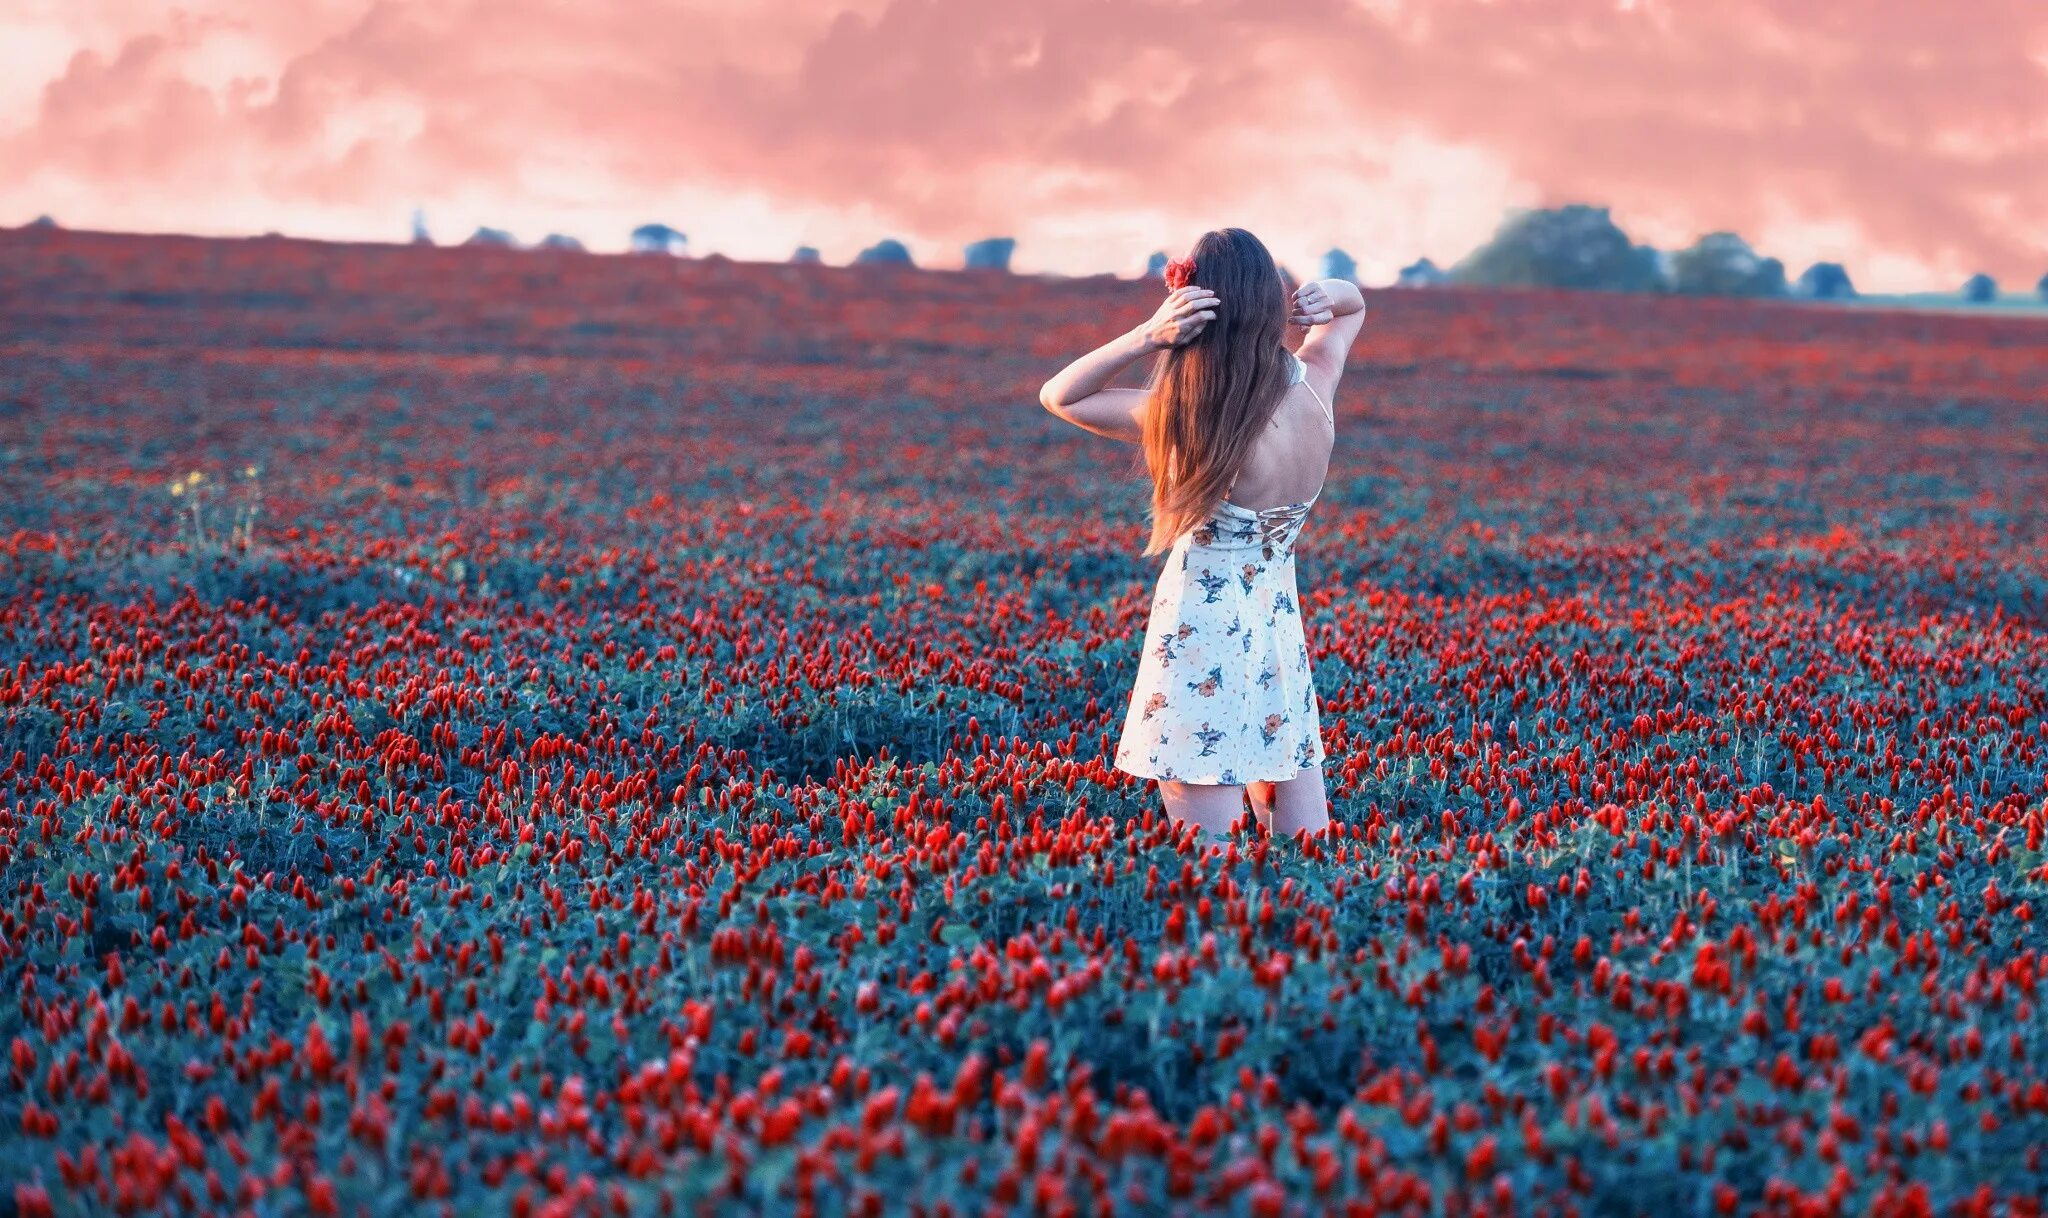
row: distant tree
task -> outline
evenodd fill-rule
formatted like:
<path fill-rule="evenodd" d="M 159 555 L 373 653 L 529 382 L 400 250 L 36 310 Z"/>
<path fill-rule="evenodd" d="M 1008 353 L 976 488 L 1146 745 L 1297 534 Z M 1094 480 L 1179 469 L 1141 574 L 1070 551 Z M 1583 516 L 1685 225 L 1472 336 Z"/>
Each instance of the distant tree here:
<path fill-rule="evenodd" d="M 1449 281 L 1446 272 L 1426 256 L 1400 269 L 1395 285 L 1409 288 L 1441 286 Z"/>
<path fill-rule="evenodd" d="M 1760 257 L 1743 238 L 1733 232 L 1717 232 L 1702 236 L 1693 246 L 1672 255 L 1670 271 L 1671 289 L 1682 294 L 1757 297 L 1772 297 L 1787 294 L 1787 284 L 1783 265 L 1778 259 Z"/>
<path fill-rule="evenodd" d="M 1970 277 L 1962 287 L 1962 294 L 1965 300 L 1973 304 L 1986 304 L 1994 302 L 1998 296 L 1998 286 L 1994 278 L 1984 273 L 1979 273 Z"/>
<path fill-rule="evenodd" d="M 485 226 L 478 229 L 463 243 L 468 246 L 480 246 L 510 248 L 517 247 L 517 241 L 510 232 Z"/>
<path fill-rule="evenodd" d="M 2044 274 L 2041 279 L 2037 284 L 2037 293 L 2044 302 L 2048 302 L 2048 274 Z"/>
<path fill-rule="evenodd" d="M 37 230 L 53 230 L 60 227 L 57 221 L 51 216 L 47 214 L 41 214 L 28 224 L 27 228 Z"/>
<path fill-rule="evenodd" d="M 964 264 L 967 269 L 983 269 L 1007 272 L 1017 241 L 1010 237 L 991 237 L 976 241 L 966 246 L 964 252 Z"/>
<path fill-rule="evenodd" d="M 816 248 L 806 245 L 800 245 L 792 254 L 789 261 L 794 264 L 818 264 L 822 261 L 820 253 Z"/>
<path fill-rule="evenodd" d="M 1154 251 L 1147 257 L 1144 278 L 1151 279 L 1158 279 L 1163 278 L 1165 267 L 1169 259 L 1166 253 L 1162 251 Z"/>
<path fill-rule="evenodd" d="M 856 265 L 914 265 L 910 252 L 902 242 L 893 238 L 885 238 L 862 250 L 854 259 Z"/>
<path fill-rule="evenodd" d="M 1357 267 L 1355 260 L 1345 251 L 1340 248 L 1332 248 L 1324 253 L 1321 261 L 1319 278 L 1356 281 Z"/>
<path fill-rule="evenodd" d="M 1817 262 L 1802 273 L 1797 282 L 1796 293 L 1803 297 L 1822 300 L 1853 299 L 1858 294 L 1847 272 L 1838 262 Z"/>
<path fill-rule="evenodd" d="M 1655 292 L 1666 292 L 1670 290 L 1673 273 L 1674 258 L 1672 253 L 1646 244 L 1638 244 L 1633 248 L 1638 263 L 1649 267 L 1649 277 L 1643 288 L 1634 290 L 1645 290 Z M 1782 262 L 1778 264 L 1781 277 L 1783 272 Z"/>
<path fill-rule="evenodd" d="M 1495 286 L 1533 286 L 1630 291 L 1660 291 L 1664 285 L 1655 250 L 1634 244 L 1611 218 L 1607 208 L 1576 204 L 1558 208 L 1513 211 L 1505 218 L 1492 239 L 1457 264 L 1450 273 L 1452 281 Z"/>
<path fill-rule="evenodd" d="M 425 214 L 422 208 L 416 207 L 413 211 L 411 221 L 411 242 L 415 245 L 433 245 L 434 241 L 428 228 Z"/>
<path fill-rule="evenodd" d="M 539 244 L 538 248 L 553 250 L 575 252 L 583 252 L 585 248 L 584 244 L 574 236 L 558 233 L 549 233 Z"/>
<path fill-rule="evenodd" d="M 665 224 L 657 223 L 647 223 L 635 228 L 631 234 L 629 247 L 633 252 L 684 256 L 687 252 L 687 235 Z"/>

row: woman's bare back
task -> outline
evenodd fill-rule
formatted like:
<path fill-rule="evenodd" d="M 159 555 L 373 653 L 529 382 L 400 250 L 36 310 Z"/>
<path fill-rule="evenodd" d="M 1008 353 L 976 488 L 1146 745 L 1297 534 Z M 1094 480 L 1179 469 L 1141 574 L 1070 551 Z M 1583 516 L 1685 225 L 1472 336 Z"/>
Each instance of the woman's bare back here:
<path fill-rule="evenodd" d="M 1334 424 L 1325 399 L 1304 374 L 1287 387 L 1264 434 L 1253 445 L 1228 496 L 1230 503 L 1253 510 L 1310 502 L 1318 494 L 1326 476 L 1334 441 Z"/>

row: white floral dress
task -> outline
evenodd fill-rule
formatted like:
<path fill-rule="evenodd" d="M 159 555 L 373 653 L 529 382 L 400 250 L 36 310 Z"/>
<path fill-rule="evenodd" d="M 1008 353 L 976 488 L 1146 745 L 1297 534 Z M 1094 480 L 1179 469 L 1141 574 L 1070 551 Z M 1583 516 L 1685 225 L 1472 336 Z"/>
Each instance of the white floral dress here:
<path fill-rule="evenodd" d="M 1257 511 L 1224 501 L 1211 519 L 1178 538 L 1157 581 L 1141 658 L 1114 765 L 1136 776 L 1194 784 L 1238 784 L 1289 779 L 1324 760 L 1319 714 L 1298 601 L 1293 547 L 1316 496 L 1307 501 Z M 1293 379 L 1300 382 L 1306 370 L 1296 358 Z"/>

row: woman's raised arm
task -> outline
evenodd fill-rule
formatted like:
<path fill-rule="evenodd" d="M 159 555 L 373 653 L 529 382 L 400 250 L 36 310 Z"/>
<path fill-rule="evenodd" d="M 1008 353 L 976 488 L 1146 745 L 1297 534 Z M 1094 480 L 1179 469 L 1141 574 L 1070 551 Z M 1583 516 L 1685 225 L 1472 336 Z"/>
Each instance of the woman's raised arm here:
<path fill-rule="evenodd" d="M 1144 357 L 1193 339 L 1214 316 L 1217 300 L 1213 291 L 1187 286 L 1170 293 L 1155 315 L 1140 326 L 1120 335 L 1069 364 L 1041 387 L 1040 402 L 1048 411 L 1081 428 L 1105 437 L 1135 442 L 1142 437 L 1143 412 L 1147 394 L 1143 390 L 1108 388 L 1108 383 L 1131 364 Z"/>
<path fill-rule="evenodd" d="M 1295 293 L 1290 323 L 1311 328 L 1296 353 L 1307 370 L 1312 387 L 1328 402 L 1332 402 L 1352 344 L 1363 327 L 1366 306 L 1358 287 L 1346 279 L 1323 279 L 1304 285 Z"/>

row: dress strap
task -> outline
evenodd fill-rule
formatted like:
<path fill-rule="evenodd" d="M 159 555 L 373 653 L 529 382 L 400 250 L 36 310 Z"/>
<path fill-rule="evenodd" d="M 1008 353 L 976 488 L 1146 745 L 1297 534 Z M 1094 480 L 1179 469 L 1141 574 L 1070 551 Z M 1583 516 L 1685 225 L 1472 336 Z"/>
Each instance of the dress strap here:
<path fill-rule="evenodd" d="M 1305 363 L 1297 354 L 1289 353 L 1295 364 L 1295 381 L 1307 387 L 1330 423 L 1334 426 L 1334 416 L 1331 408 L 1307 380 L 1307 371 Z"/>
<path fill-rule="evenodd" d="M 1296 353 L 1288 352 L 1293 368 L 1293 372 L 1290 383 L 1300 383 L 1306 386 L 1329 421 L 1334 425 L 1333 414 L 1330 407 L 1307 381 L 1307 371 L 1305 363 Z M 1226 501 L 1229 494 L 1234 488 L 1238 476 L 1233 475 L 1230 485 L 1226 490 Z"/>
<path fill-rule="evenodd" d="M 1305 386 L 1309 388 L 1310 393 L 1315 399 L 1330 423 L 1334 428 L 1334 417 L 1332 409 L 1321 397 L 1313 387 L 1304 381 Z"/>

